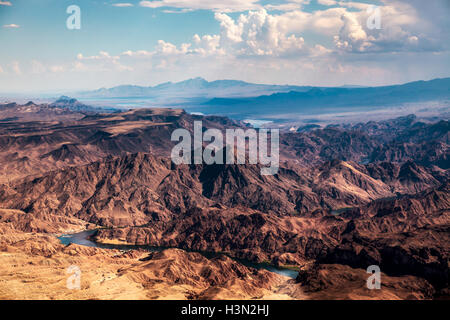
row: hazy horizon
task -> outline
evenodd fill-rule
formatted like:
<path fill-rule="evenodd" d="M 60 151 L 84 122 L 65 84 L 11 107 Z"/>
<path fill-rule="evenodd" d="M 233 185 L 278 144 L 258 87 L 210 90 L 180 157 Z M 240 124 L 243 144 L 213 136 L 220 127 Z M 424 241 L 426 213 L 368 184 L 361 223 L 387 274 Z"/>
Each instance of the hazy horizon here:
<path fill-rule="evenodd" d="M 55 96 L 68 94 L 72 94 L 103 89 L 108 89 L 125 86 L 133 86 L 149 88 L 158 86 L 163 84 L 170 83 L 174 84 L 181 83 L 191 80 L 200 79 L 205 80 L 210 83 L 217 81 L 229 81 L 244 82 L 256 85 L 279 86 L 299 86 L 297 87 L 305 86 L 329 88 L 352 87 L 360 88 L 369 87 L 379 87 L 403 85 L 409 83 L 423 81 L 429 81 L 450 78 L 450 75 L 441 77 L 426 79 L 417 79 L 405 82 L 398 83 L 396 82 L 379 85 L 364 85 L 356 83 L 345 83 L 340 85 L 330 86 L 325 86 L 305 84 L 281 83 L 266 83 L 250 82 L 239 79 L 219 79 L 211 80 L 200 77 L 189 78 L 178 81 L 167 81 L 150 85 L 140 85 L 133 83 L 124 83 L 116 85 L 110 87 L 102 86 L 91 88 L 87 88 L 75 90 L 67 89 L 44 90 L 15 92 L 0 91 L 0 95 L 7 97 L 12 97 L 15 95 L 19 96 L 35 95 L 50 96 L 54 95 Z M 41 96 L 35 96 L 38 98 Z"/>

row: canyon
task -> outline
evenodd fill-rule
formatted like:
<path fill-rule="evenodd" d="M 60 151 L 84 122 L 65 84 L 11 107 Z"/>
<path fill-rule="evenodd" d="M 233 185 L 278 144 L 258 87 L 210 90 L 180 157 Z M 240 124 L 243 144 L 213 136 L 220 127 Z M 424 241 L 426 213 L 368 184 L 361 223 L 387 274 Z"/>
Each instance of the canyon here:
<path fill-rule="evenodd" d="M 345 299 L 437 299 L 449 297 L 450 215 L 449 179 L 449 120 L 425 121 L 412 115 L 385 121 L 337 125 L 296 132 L 280 132 L 280 165 L 277 174 L 270 176 L 261 175 L 259 164 L 174 164 L 169 157 L 175 143 L 170 139 L 172 131 L 181 128 L 193 133 L 195 121 L 202 121 L 204 127 L 221 130 L 250 128 L 248 124 L 224 117 L 193 115 L 179 109 L 140 109 L 102 113 L 66 108 L 62 105 L 38 105 L 31 102 L 24 106 L 14 104 L 0 105 L 0 226 L 0 297 L 4 299 Z M 84 247 L 76 244 L 62 245 L 56 236 L 95 229 L 92 239 L 98 243 L 136 245 L 133 251 Z M 294 269 L 299 272 L 296 279 L 241 264 L 239 259 Z M 76 264 L 82 271 L 81 290 L 67 290 L 65 268 Z M 368 290 L 366 268 L 371 265 L 379 265 L 382 273 L 382 290 Z M 159 252 L 147 252 L 146 246 L 168 248 Z M 202 252 L 216 253 L 214 257 L 205 256 Z"/>

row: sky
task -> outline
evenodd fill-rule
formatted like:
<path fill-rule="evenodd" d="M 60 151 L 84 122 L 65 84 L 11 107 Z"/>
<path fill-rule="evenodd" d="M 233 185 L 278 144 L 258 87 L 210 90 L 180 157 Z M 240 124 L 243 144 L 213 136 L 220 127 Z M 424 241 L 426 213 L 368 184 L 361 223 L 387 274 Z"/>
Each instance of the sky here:
<path fill-rule="evenodd" d="M 450 76 L 450 0 L 381 0 L 377 1 L 315 0 L 161 0 L 148 1 L 128 0 L 110 1 L 78 0 L 0 0 L 0 93 L 55 92 L 69 90 L 89 90 L 125 84 L 150 86 L 169 81 L 175 82 L 197 77 L 202 77 L 210 81 L 221 79 L 234 79 L 257 83 L 329 86 L 352 85 L 385 85 Z M 80 29 L 69 29 L 66 22 L 74 15 L 66 10 L 73 4 L 80 8 Z"/>

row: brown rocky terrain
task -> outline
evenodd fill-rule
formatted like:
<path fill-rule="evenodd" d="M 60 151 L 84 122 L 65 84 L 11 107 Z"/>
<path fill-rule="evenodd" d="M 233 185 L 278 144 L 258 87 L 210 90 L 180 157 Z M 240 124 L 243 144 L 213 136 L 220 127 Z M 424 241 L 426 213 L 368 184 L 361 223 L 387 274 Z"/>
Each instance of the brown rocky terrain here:
<path fill-rule="evenodd" d="M 354 269 L 346 265 L 334 264 L 314 264 L 300 271 L 296 281 L 300 284 L 303 291 L 310 299 L 327 300 L 335 299 L 348 300 L 369 300 L 373 299 L 392 300 L 420 300 L 433 298 L 434 290 L 432 286 L 425 280 L 413 276 L 391 277 L 384 274 L 381 275 L 381 288 L 377 293 L 377 290 L 369 290 L 366 286 L 366 282 L 369 275 L 362 269 Z M 287 293 L 293 292 L 298 287 L 285 286 L 280 292 Z"/>
<path fill-rule="evenodd" d="M 376 122 L 359 123 L 354 125 L 330 125 L 323 129 L 314 130 L 307 132 L 284 134 L 282 138 L 283 155 L 288 158 L 296 160 L 301 163 L 311 164 L 336 159 L 347 161 L 354 161 L 359 163 L 380 162 L 384 161 L 396 163 L 402 163 L 406 161 L 413 161 L 419 164 L 427 166 L 435 165 L 445 169 L 449 169 L 449 120 L 442 120 L 432 124 L 419 121 L 414 115 L 410 115 L 391 120 Z"/>
<path fill-rule="evenodd" d="M 323 263 L 337 263 L 357 268 L 366 268 L 370 265 L 378 265 L 390 275 L 416 275 L 428 280 L 439 290 L 447 288 L 449 283 L 449 213 L 448 185 L 412 196 L 397 199 L 376 201 L 359 208 L 349 210 L 339 216 L 332 215 L 329 211 L 317 211 L 312 215 L 277 217 L 261 213 L 243 213 L 226 210 L 194 210 L 169 223 L 155 224 L 138 228 L 101 229 L 96 234 L 96 241 L 107 242 L 115 239 L 123 243 L 136 244 L 147 244 L 161 246 L 175 246 L 187 249 L 204 251 L 227 252 L 234 256 L 255 261 L 270 261 L 275 264 L 300 266 L 312 261 Z"/>
<path fill-rule="evenodd" d="M 433 289 L 426 281 L 412 276 L 400 277 L 392 277 L 382 274 L 382 290 L 368 290 L 365 286 L 366 275 L 364 270 L 338 265 L 321 265 L 318 270 L 304 273 L 295 280 L 267 271 L 247 267 L 223 255 L 208 259 L 198 253 L 172 249 L 151 253 L 141 250 L 125 251 L 87 247 L 73 244 L 64 247 L 54 236 L 40 233 L 24 233 L 0 224 L 0 298 L 5 299 L 191 299 L 394 299 L 428 299 L 432 297 Z M 72 275 L 67 269 L 72 266 L 76 266 L 81 270 L 80 289 L 67 289 L 67 278 Z"/>
<path fill-rule="evenodd" d="M 201 120 L 206 128 L 244 128 L 244 123 L 221 117 L 194 116 L 177 109 L 141 109 L 107 114 L 92 113 L 59 121 L 12 119 L 0 122 L 0 201 L 0 298 L 45 298 L 230 299 L 270 298 L 317 299 L 426 299 L 449 296 L 450 210 L 448 159 L 448 121 L 424 123 L 414 117 L 282 134 L 280 143 L 282 159 L 278 173 L 273 176 L 261 176 L 259 165 L 174 165 L 168 156 L 173 145 L 169 137 L 175 128 L 185 128 L 192 131 L 193 120 Z M 126 253 L 120 251 L 60 244 L 53 234 L 70 233 L 97 228 L 92 238 L 99 243 L 138 245 L 177 248 L 153 253 L 138 250 Z M 296 280 L 267 271 L 246 267 L 235 259 L 264 262 L 301 270 Z M 81 291 L 69 292 L 64 288 L 65 270 L 71 263 L 88 270 Z M 369 290 L 365 287 L 366 267 L 378 264 L 383 272 L 382 291 Z M 227 254 L 211 258 L 192 251 Z"/>
<path fill-rule="evenodd" d="M 134 251 L 128 252 L 87 247 L 72 244 L 64 247 L 54 236 L 13 231 L 1 224 L 0 231 L 0 299 L 240 299 L 263 298 L 289 298 L 289 295 L 279 294 L 276 291 L 278 285 L 289 279 L 265 270 L 258 270 L 246 267 L 225 256 L 208 259 L 197 253 L 189 253 L 175 248 L 156 253 L 149 253 L 145 251 Z M 69 276 L 67 269 L 71 266 L 77 266 L 81 271 L 81 289 L 68 289 L 66 283 Z"/>
<path fill-rule="evenodd" d="M 59 107 L 46 104 L 37 104 L 31 101 L 23 105 L 15 103 L 0 103 L 0 122 L 18 122 L 16 121 L 24 122 L 47 121 L 52 122 L 63 121 L 78 120 L 84 117 L 84 114 L 80 112 L 75 112 L 59 105 Z"/>
<path fill-rule="evenodd" d="M 366 204 L 376 199 L 392 197 L 397 192 L 421 191 L 427 188 L 439 185 L 441 180 L 446 178 L 444 173 L 434 173 L 414 164 L 408 164 L 417 170 L 405 173 L 406 169 L 396 174 L 402 174 L 401 179 L 383 181 L 370 176 L 369 168 L 375 177 L 381 174 L 373 168 L 350 162 L 334 161 L 328 162 L 321 166 L 298 169 L 287 164 L 281 167 L 278 174 L 274 176 L 261 176 L 258 165 L 186 165 L 174 166 L 169 159 L 156 157 L 149 154 L 138 153 L 115 158 L 109 158 L 83 166 L 72 167 L 50 172 L 38 178 L 29 177 L 0 187 L 0 200 L 4 208 L 23 210 L 27 212 L 55 214 L 75 217 L 104 226 L 139 226 L 154 220 L 167 220 L 190 209 L 208 207 L 218 205 L 231 208 L 247 208 L 277 215 L 303 214 L 320 209 L 332 210 Z"/>
<path fill-rule="evenodd" d="M 0 121 L 0 161 L 5 164 L 0 169 L 0 182 L 8 182 L 31 175 L 38 175 L 52 170 L 85 164 L 100 160 L 110 156 L 116 156 L 139 152 L 149 152 L 159 155 L 170 156 L 170 151 L 174 144 L 170 138 L 173 131 L 178 128 L 185 128 L 192 131 L 194 120 L 202 121 L 204 127 L 222 129 L 226 127 L 244 127 L 243 123 L 220 117 L 210 116 L 206 117 L 190 115 L 180 109 L 140 109 L 117 113 L 89 113 L 85 114 L 58 107 L 51 107 L 47 105 L 32 105 L 38 114 L 40 109 L 49 109 L 53 112 L 55 108 L 66 114 L 71 115 L 69 119 L 50 116 L 52 120 L 48 121 L 38 118 L 32 121 L 26 121 L 20 117 L 14 117 L 6 121 Z M 19 108 L 29 108 L 25 105 Z M 15 109 L 19 107 L 14 103 Z"/>
<path fill-rule="evenodd" d="M 0 223 L 8 225 L 11 228 L 18 231 L 42 233 L 72 233 L 96 226 L 76 218 L 42 213 L 30 214 L 20 210 L 0 209 Z"/>

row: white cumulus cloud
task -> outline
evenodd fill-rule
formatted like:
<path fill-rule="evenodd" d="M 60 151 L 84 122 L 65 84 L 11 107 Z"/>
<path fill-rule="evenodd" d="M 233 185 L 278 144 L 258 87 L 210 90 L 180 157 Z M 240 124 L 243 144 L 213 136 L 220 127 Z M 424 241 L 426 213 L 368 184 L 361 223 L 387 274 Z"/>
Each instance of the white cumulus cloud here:
<path fill-rule="evenodd" d="M 4 28 L 12 28 L 10 29 L 15 28 L 20 28 L 20 26 L 16 24 L 6 24 L 8 25 L 3 25 Z"/>
<path fill-rule="evenodd" d="M 112 5 L 112 6 L 119 7 L 131 7 L 135 6 L 131 3 L 115 3 L 113 4 Z"/>

